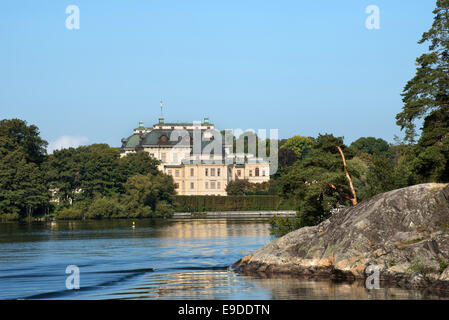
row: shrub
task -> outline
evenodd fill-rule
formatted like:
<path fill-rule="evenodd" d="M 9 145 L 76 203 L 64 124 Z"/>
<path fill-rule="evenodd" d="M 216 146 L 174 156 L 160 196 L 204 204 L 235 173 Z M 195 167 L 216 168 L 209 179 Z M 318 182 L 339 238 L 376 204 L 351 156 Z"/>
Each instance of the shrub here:
<path fill-rule="evenodd" d="M 397 263 L 396 259 L 393 258 L 389 260 L 388 265 L 390 267 L 392 267 L 396 265 Z"/>
<path fill-rule="evenodd" d="M 96 219 L 109 218 L 120 217 L 123 210 L 122 206 L 121 206 L 116 198 L 112 197 L 109 198 L 105 197 L 99 197 L 94 200 L 89 207 L 87 212 L 86 217 L 92 219 Z"/>
<path fill-rule="evenodd" d="M 410 266 L 409 265 L 408 271 L 412 273 L 419 273 L 423 275 L 427 275 L 427 274 L 432 272 L 433 271 L 431 267 L 427 266 L 418 259 L 417 259 L 415 260 L 414 260 Z"/>
<path fill-rule="evenodd" d="M 83 210 L 80 207 L 76 206 L 66 208 L 62 208 L 58 213 L 56 217 L 56 219 L 63 220 L 80 220 L 84 218 Z"/>
<path fill-rule="evenodd" d="M 449 266 L 449 262 L 445 260 L 440 260 L 439 263 L 439 270 L 438 270 L 440 274 L 444 272 L 447 267 Z"/>
<path fill-rule="evenodd" d="M 171 205 L 166 201 L 159 201 L 156 205 L 156 209 L 153 215 L 155 217 L 164 217 L 164 218 L 173 216 L 174 212 L 173 206 Z"/>

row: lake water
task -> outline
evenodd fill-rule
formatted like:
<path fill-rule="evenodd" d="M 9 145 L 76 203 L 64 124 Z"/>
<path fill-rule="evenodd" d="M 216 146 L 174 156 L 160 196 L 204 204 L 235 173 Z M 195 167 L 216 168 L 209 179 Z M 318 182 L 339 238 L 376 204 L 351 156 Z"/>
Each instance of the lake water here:
<path fill-rule="evenodd" d="M 131 228 L 132 222 L 128 220 L 25 223 L 0 223 L 0 299 L 438 299 L 438 297 L 425 295 L 419 292 L 397 289 L 366 290 L 361 284 L 350 284 L 308 280 L 285 277 L 265 278 L 261 276 L 242 276 L 227 268 L 240 258 L 274 239 L 270 236 L 268 221 L 261 219 L 241 219 L 210 219 L 136 220 L 136 229 Z M 80 290 L 66 290 L 66 267 L 75 264 L 80 269 Z"/>

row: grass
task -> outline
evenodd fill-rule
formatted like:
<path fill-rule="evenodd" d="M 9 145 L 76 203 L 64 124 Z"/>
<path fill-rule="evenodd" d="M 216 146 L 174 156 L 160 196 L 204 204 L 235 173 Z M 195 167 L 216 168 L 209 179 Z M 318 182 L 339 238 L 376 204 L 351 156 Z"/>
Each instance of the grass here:
<path fill-rule="evenodd" d="M 409 266 L 408 271 L 412 273 L 419 273 L 423 275 L 426 275 L 432 272 L 433 270 L 431 267 L 427 266 L 419 260 L 418 259 L 414 261 L 413 261 L 411 265 Z"/>
<path fill-rule="evenodd" d="M 389 267 L 392 267 L 396 265 L 397 263 L 397 261 L 393 258 L 389 260 L 388 263 Z"/>
<path fill-rule="evenodd" d="M 441 275 L 449 265 L 449 262 L 443 259 L 439 261 L 439 269 L 438 271 Z"/>

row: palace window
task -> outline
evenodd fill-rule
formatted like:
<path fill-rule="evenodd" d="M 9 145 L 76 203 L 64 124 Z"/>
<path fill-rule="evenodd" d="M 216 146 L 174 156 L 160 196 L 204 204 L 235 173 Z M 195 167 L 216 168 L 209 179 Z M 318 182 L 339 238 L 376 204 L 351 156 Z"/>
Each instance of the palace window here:
<path fill-rule="evenodd" d="M 210 171 L 211 175 L 211 176 L 215 176 L 215 168 L 211 168 L 211 173 Z"/>
<path fill-rule="evenodd" d="M 190 171 L 190 176 L 193 177 L 194 175 L 194 168 L 191 168 Z"/>
<path fill-rule="evenodd" d="M 221 183 L 219 182 L 217 182 L 217 189 L 221 189 Z"/>
<path fill-rule="evenodd" d="M 179 189 L 179 183 L 175 183 L 175 188 L 178 189 Z"/>
<path fill-rule="evenodd" d="M 205 182 L 205 189 L 208 189 L 209 187 L 209 186 L 208 182 Z"/>
<path fill-rule="evenodd" d="M 211 181 L 210 186 L 211 184 L 211 189 L 215 189 L 215 182 L 213 181 Z"/>
<path fill-rule="evenodd" d="M 194 189 L 194 184 L 192 181 L 190 184 L 190 189 Z"/>
<path fill-rule="evenodd" d="M 179 177 L 179 170 L 175 170 L 175 177 Z"/>
<path fill-rule="evenodd" d="M 249 170 L 249 176 L 252 177 L 252 170 Z"/>
<path fill-rule="evenodd" d="M 166 153 L 161 153 L 161 158 L 162 162 L 166 162 Z"/>
<path fill-rule="evenodd" d="M 241 175 L 241 170 L 237 170 L 237 176 L 240 177 Z"/>
<path fill-rule="evenodd" d="M 172 170 L 168 170 L 168 175 L 172 175 Z"/>
<path fill-rule="evenodd" d="M 265 176 L 265 170 L 262 170 L 262 176 Z"/>
<path fill-rule="evenodd" d="M 208 176 L 208 168 L 205 168 L 205 176 Z"/>
<path fill-rule="evenodd" d="M 257 166 L 255 169 L 255 176 L 258 177 L 259 175 L 259 169 Z"/>
<path fill-rule="evenodd" d="M 217 168 L 217 176 L 221 176 L 220 175 L 221 172 L 219 171 L 221 171 L 220 168 Z"/>

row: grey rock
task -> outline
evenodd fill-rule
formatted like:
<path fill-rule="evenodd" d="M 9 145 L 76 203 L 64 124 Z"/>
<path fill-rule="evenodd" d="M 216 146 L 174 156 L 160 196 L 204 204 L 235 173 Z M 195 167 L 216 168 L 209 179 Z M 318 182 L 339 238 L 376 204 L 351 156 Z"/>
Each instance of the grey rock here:
<path fill-rule="evenodd" d="M 412 186 L 381 194 L 360 203 L 356 206 L 337 212 L 318 226 L 303 228 L 290 233 L 268 244 L 251 254 L 237 261 L 232 267 L 239 273 L 282 273 L 310 277 L 349 280 L 364 279 L 368 276 L 365 272 L 368 266 L 379 266 L 381 280 L 394 283 L 402 287 L 423 288 L 440 291 L 449 291 L 449 268 L 441 270 L 442 262 L 449 262 L 449 184 L 430 184 Z"/>

